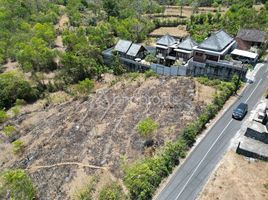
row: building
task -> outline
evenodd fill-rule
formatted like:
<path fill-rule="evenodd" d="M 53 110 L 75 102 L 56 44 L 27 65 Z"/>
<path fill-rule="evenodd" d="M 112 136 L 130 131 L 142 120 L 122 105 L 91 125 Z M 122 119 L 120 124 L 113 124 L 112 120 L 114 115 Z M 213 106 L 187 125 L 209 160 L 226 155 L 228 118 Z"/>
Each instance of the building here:
<path fill-rule="evenodd" d="M 126 55 L 132 44 L 132 42 L 127 40 L 119 40 L 114 48 L 114 52 L 118 53 L 121 57 L 126 57 Z"/>
<path fill-rule="evenodd" d="M 119 54 L 121 58 L 122 57 L 127 58 L 132 60 L 139 59 L 143 59 L 147 54 L 147 50 L 143 45 L 132 43 L 131 41 L 123 40 L 119 40 L 114 48 L 114 50 L 113 51 Z"/>
<path fill-rule="evenodd" d="M 206 63 L 207 60 L 214 61 L 216 61 L 223 60 L 225 56 L 226 55 L 232 52 L 232 50 L 236 48 L 236 43 L 235 39 L 228 35 L 224 30 L 220 30 L 211 34 L 212 35 L 205 40 L 199 45 L 195 47 L 193 47 L 193 59 L 195 62 Z"/>
<path fill-rule="evenodd" d="M 236 40 L 238 44 L 238 48 L 242 50 L 248 50 L 252 47 L 254 46 L 259 47 L 263 45 L 266 45 L 266 38 L 267 34 L 266 32 L 255 29 L 240 29 L 236 37 Z"/>
<path fill-rule="evenodd" d="M 147 50 L 143 45 L 132 43 L 132 44 L 126 54 L 126 57 L 133 60 L 138 59 L 144 59 L 147 54 L 148 51 Z"/>
<path fill-rule="evenodd" d="M 169 66 L 170 66 L 175 62 L 176 58 L 176 56 L 172 54 L 174 48 L 177 43 L 177 40 L 173 37 L 167 34 L 166 35 L 162 37 L 157 41 L 156 46 L 156 55 L 158 63 L 163 64 Z"/>
<path fill-rule="evenodd" d="M 256 63 L 258 59 L 258 55 L 257 53 L 253 53 L 251 52 L 238 49 L 234 49 L 231 53 L 231 56 L 233 59 L 241 61 L 242 63 L 249 64 L 254 64 Z"/>
<path fill-rule="evenodd" d="M 176 48 L 174 50 L 176 53 L 176 58 L 180 60 L 187 61 L 191 58 L 192 58 L 193 54 L 193 49 L 195 46 L 199 46 L 197 45 L 199 44 L 190 37 L 187 38 L 183 41 L 177 45 L 176 44 Z"/>

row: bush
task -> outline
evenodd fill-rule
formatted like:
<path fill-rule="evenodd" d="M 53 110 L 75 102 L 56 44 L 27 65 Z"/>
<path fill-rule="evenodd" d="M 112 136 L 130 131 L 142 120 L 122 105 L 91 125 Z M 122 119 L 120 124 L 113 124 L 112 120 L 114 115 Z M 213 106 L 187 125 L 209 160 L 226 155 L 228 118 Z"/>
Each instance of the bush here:
<path fill-rule="evenodd" d="M 34 186 L 31 180 L 23 170 L 18 169 L 16 170 L 9 170 L 4 172 L 0 174 L 0 199 L 6 199 L 7 195 L 9 194 L 11 199 L 18 200 L 32 200 L 36 198 L 36 191 Z"/>
<path fill-rule="evenodd" d="M 11 137 L 14 133 L 16 130 L 16 128 L 15 127 L 11 125 L 8 125 L 4 127 L 3 131 L 4 133 L 7 137 Z"/>
<path fill-rule="evenodd" d="M 32 101 L 37 99 L 38 95 L 38 91 L 31 87 L 30 83 L 25 80 L 24 80 L 23 76 L 17 73 L 10 72 L 8 73 L 0 74 L 0 109 L 3 108 L 8 108 L 12 106 L 16 101 L 18 99 L 22 99 L 26 101 Z"/>
<path fill-rule="evenodd" d="M 141 136 L 146 138 L 151 137 L 151 134 L 158 128 L 158 124 L 154 122 L 151 118 L 147 118 L 143 120 L 142 120 L 138 123 L 136 127 L 138 132 Z"/>
<path fill-rule="evenodd" d="M 264 183 L 264 187 L 268 190 L 268 181 L 265 185 Z"/>
<path fill-rule="evenodd" d="M 14 154 L 19 154 L 23 151 L 24 145 L 23 141 L 19 140 L 17 140 L 13 142 L 12 141 L 13 149 Z"/>
<path fill-rule="evenodd" d="M 13 115 L 16 116 L 20 113 L 20 109 L 19 106 L 16 106 L 12 108 Z"/>
<path fill-rule="evenodd" d="M 9 118 L 6 112 L 5 111 L 0 109 L 0 123 L 3 123 L 4 122 Z"/>
<path fill-rule="evenodd" d="M 104 186 L 100 192 L 99 196 L 99 200 L 124 200 L 126 199 L 122 189 L 119 185 L 114 182 L 108 185 Z"/>
<path fill-rule="evenodd" d="M 145 76 L 145 78 L 155 77 L 159 76 L 152 70 L 148 70 L 144 72 Z"/>
<path fill-rule="evenodd" d="M 89 94 L 92 90 L 94 87 L 94 82 L 91 80 L 87 78 L 86 79 L 82 81 L 79 81 L 78 85 L 77 83 L 77 91 L 81 94 Z"/>

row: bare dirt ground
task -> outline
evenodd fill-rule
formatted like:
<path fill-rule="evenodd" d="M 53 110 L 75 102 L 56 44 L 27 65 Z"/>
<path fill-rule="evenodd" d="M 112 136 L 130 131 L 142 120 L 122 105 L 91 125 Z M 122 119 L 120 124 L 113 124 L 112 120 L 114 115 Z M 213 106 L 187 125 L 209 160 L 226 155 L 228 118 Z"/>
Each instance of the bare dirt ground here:
<path fill-rule="evenodd" d="M 211 177 L 204 190 L 198 200 L 206 200 L 210 199 L 221 200 L 268 200 L 268 190 L 264 186 L 268 181 L 268 163 L 256 160 L 249 160 L 244 157 L 237 154 L 233 151 L 229 151 L 224 157 L 221 162 L 218 168 L 215 172 Z"/>
<path fill-rule="evenodd" d="M 189 35 L 189 34 L 186 30 L 186 26 L 179 26 L 175 27 L 163 27 L 156 29 L 148 35 L 152 37 L 157 37 L 162 36 L 166 34 L 168 34 L 175 37 L 179 38 L 183 38 Z"/>
<path fill-rule="evenodd" d="M 38 107 L 31 111 L 30 109 L 16 117 L 12 118 L 4 124 L 0 125 L 0 132 L 8 124 L 15 126 L 17 130 L 16 138 L 24 141 L 25 149 L 21 154 L 15 156 L 12 151 L 12 146 L 9 138 L 0 133 L 0 152 L 0 170 L 17 167 L 27 170 L 37 187 L 39 199 L 73 199 L 73 195 L 82 187 L 78 185 L 79 180 L 100 176 L 96 189 L 96 193 L 102 185 L 110 180 L 115 180 L 122 184 L 122 157 L 129 164 L 141 158 L 152 155 L 154 151 L 145 151 L 144 143 L 145 139 L 138 135 L 135 127 L 140 120 L 150 116 L 158 123 L 159 127 L 154 136 L 155 148 L 163 145 L 166 141 L 175 140 L 183 127 L 190 121 L 194 120 L 201 112 L 205 105 L 203 101 L 204 97 L 211 98 L 206 95 L 207 91 L 200 89 L 197 96 L 195 80 L 187 78 L 169 78 L 163 77 L 146 79 L 140 77 L 135 80 L 129 78 L 113 79 L 113 81 L 96 91 L 88 97 L 83 99 L 66 99 L 66 102 Z"/>

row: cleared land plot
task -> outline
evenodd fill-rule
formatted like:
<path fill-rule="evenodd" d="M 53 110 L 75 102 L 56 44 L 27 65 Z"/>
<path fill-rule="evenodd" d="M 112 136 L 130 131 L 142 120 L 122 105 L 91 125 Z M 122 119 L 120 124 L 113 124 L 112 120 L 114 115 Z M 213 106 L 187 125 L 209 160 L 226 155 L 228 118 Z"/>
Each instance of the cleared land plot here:
<path fill-rule="evenodd" d="M 118 181 L 122 183 L 122 160 L 129 164 L 147 156 L 152 156 L 157 148 L 161 146 L 167 141 L 176 140 L 180 132 L 185 125 L 196 118 L 201 113 L 204 106 L 204 96 L 210 101 L 213 97 L 213 92 L 207 97 L 207 87 L 202 89 L 200 85 L 196 86 L 195 81 L 189 78 L 169 78 L 163 77 L 146 79 L 130 75 L 126 78 L 110 80 L 106 85 L 83 100 L 72 100 L 55 105 L 51 105 L 27 112 L 9 120 L 6 124 L 11 124 L 18 130 L 17 137 L 24 142 L 25 150 L 21 155 L 15 156 L 12 152 L 12 146 L 7 138 L 1 132 L 4 126 L 0 126 L 0 152 L 0 171 L 13 167 L 27 169 L 37 188 L 39 194 L 42 199 L 71 199 L 75 191 L 74 186 L 81 187 L 78 183 L 86 177 L 91 178 L 95 176 L 101 177 L 97 185 L 96 189 L 109 179 Z M 150 116 L 159 126 L 153 137 L 155 142 L 154 146 L 146 149 L 144 145 L 145 139 L 138 134 L 135 127 L 139 121 Z"/>
<path fill-rule="evenodd" d="M 166 7 L 164 13 L 165 16 L 180 16 L 181 14 L 181 8 L 177 6 L 169 6 L 171 7 Z M 198 7 L 197 14 L 204 13 L 215 13 L 217 12 L 217 8 L 209 7 Z M 192 8 L 194 7 L 184 6 L 182 12 L 182 16 L 185 17 L 190 18 L 190 17 L 193 13 L 194 9 Z M 227 9 L 228 8 L 221 8 L 221 13 L 225 13 Z"/>
<path fill-rule="evenodd" d="M 183 38 L 188 36 L 189 34 L 186 30 L 186 26 L 180 26 L 176 27 L 162 27 L 155 30 L 149 34 L 149 36 L 154 37 L 160 37 L 166 34 L 168 34 L 175 37 L 179 38 Z"/>
<path fill-rule="evenodd" d="M 268 190 L 264 186 L 268 181 L 268 163 L 256 160 L 255 161 L 247 159 L 244 157 L 239 155 L 232 151 L 230 151 L 225 155 L 216 171 L 211 177 L 200 197 L 199 200 L 217 199 L 218 200 L 253 200 L 261 200 L 268 199 Z"/>

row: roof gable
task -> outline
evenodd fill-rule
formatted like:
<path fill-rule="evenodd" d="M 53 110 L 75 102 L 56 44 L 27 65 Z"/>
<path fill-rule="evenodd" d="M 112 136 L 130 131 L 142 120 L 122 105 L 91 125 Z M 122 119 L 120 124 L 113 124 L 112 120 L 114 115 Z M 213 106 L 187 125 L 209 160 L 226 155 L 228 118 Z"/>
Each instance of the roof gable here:
<path fill-rule="evenodd" d="M 167 34 L 162 37 L 157 41 L 157 45 L 170 46 L 176 43 L 177 41 L 176 39 L 168 34 Z"/>
<path fill-rule="evenodd" d="M 234 41 L 234 38 L 233 38 L 227 34 L 224 30 L 221 30 L 217 32 L 211 34 L 211 36 L 201 43 L 198 47 L 201 48 L 209 50 L 216 51 L 220 52 L 221 51 L 228 45 L 233 41 Z"/>
<path fill-rule="evenodd" d="M 266 37 L 267 33 L 266 32 L 255 29 L 240 29 L 237 35 L 237 37 L 243 40 L 253 42 L 265 42 Z"/>
<path fill-rule="evenodd" d="M 190 37 L 188 37 L 188 38 L 181 42 L 177 47 L 178 48 L 187 50 L 191 51 L 193 48 L 193 47 L 198 45 L 199 44 Z"/>
<path fill-rule="evenodd" d="M 116 51 L 123 53 L 127 53 L 127 52 L 131 46 L 132 42 L 131 41 L 123 40 L 119 40 L 116 45 L 114 49 Z"/>
<path fill-rule="evenodd" d="M 135 56 L 133 57 L 137 56 L 137 54 L 141 51 L 139 50 L 145 49 L 142 45 L 136 44 L 133 43 L 129 49 L 127 53 L 127 55 L 131 56 Z"/>

